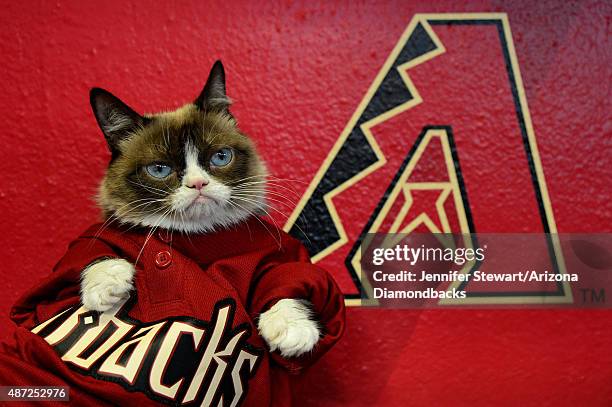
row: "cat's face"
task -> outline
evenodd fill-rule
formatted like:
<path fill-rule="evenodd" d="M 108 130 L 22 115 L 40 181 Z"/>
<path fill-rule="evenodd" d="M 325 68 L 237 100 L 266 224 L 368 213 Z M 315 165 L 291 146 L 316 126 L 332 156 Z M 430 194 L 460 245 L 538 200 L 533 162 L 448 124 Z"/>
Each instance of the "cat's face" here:
<path fill-rule="evenodd" d="M 205 232 L 238 223 L 265 210 L 266 169 L 251 140 L 239 131 L 234 119 L 228 111 L 229 101 L 225 94 L 225 79 L 222 65 L 218 62 L 214 65 L 204 90 L 196 101 L 172 112 L 141 116 L 108 92 L 98 89 L 91 90 L 92 107 L 113 155 L 100 189 L 99 202 L 107 217 L 113 217 L 125 223 L 190 232 Z"/>

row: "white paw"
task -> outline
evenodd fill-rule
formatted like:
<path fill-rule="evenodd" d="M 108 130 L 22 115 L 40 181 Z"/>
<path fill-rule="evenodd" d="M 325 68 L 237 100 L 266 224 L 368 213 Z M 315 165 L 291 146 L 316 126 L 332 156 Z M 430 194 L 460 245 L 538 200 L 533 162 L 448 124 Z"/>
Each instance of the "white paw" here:
<path fill-rule="evenodd" d="M 108 259 L 96 263 L 88 267 L 82 272 L 81 279 L 81 299 L 83 304 L 87 309 L 104 312 L 110 309 L 120 301 L 128 297 L 129 293 L 133 288 L 132 282 L 135 271 L 134 266 L 123 259 Z"/>
<path fill-rule="evenodd" d="M 279 350 L 282 357 L 289 357 L 298 356 L 313 349 L 320 337 L 320 332 L 317 323 L 311 318 L 312 312 L 307 302 L 293 299 L 284 299 L 279 301 L 267 311 L 260 315 L 258 323 L 258 329 L 261 335 L 269 346 L 271 351 Z"/>

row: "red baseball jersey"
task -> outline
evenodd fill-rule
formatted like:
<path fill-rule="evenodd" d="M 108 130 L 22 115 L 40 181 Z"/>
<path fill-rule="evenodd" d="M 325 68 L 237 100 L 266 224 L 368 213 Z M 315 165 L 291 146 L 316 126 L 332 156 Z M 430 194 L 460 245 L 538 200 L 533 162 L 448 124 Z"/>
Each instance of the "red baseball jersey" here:
<path fill-rule="evenodd" d="M 71 401 L 82 404 L 182 404 L 224 406 L 246 405 L 255 406 L 291 404 L 288 373 L 296 373 L 312 364 L 340 338 L 344 329 L 344 299 L 329 273 L 311 263 L 306 250 L 297 240 L 254 217 L 249 222 L 211 234 L 189 235 L 159 231 L 149 236 L 149 230 L 94 225 L 72 243 L 52 274 L 23 296 L 12 309 L 11 317 L 17 324 L 14 343 L 2 345 L 0 355 L 0 385 L 69 385 Z M 270 353 L 256 328 L 256 317 L 283 298 L 309 299 L 320 322 L 322 337 L 312 352 L 296 358 L 283 358 L 276 352 Z M 92 262 L 105 258 L 123 258 L 136 266 L 135 289 L 128 298 L 105 313 L 89 311 L 79 303 L 80 272 Z"/>

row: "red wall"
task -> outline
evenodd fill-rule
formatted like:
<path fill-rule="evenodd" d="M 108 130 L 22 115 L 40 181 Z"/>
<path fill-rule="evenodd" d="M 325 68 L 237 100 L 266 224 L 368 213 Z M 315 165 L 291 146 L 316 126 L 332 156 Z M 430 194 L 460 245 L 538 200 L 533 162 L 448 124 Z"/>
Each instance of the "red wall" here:
<path fill-rule="evenodd" d="M 301 194 L 322 163 L 411 18 L 418 12 L 506 12 L 509 17 L 558 232 L 608 232 L 612 230 L 610 94 L 612 51 L 610 40 L 611 5 L 606 1 L 546 2 L 442 1 L 426 6 L 417 1 L 342 4 L 289 2 L 277 5 L 224 2 L 183 2 L 179 3 L 108 1 L 96 6 L 89 2 L 2 2 L 0 41 L 2 90 L 0 104 L 3 121 L 0 167 L 0 219 L 4 293 L 0 298 L 1 339 L 10 337 L 11 324 L 6 316 L 15 298 L 50 270 L 70 241 L 99 215 L 91 199 L 109 156 L 89 108 L 88 91 L 91 86 L 104 86 L 142 112 L 173 108 L 196 96 L 214 59 L 222 57 L 227 69 L 229 94 L 236 102 L 233 110 L 243 129 L 256 140 L 274 176 L 302 180 L 292 186 Z M 300 380 L 299 398 L 306 405 L 441 404 L 612 405 L 612 314 L 608 311 L 480 310 L 412 311 L 351 308 L 348 313 L 348 330 L 341 344 Z"/>

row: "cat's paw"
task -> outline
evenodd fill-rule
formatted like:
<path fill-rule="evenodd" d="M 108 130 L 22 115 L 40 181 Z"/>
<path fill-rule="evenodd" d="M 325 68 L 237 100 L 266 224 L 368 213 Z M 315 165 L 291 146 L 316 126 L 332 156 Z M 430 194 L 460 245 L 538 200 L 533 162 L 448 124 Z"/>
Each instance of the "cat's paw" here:
<path fill-rule="evenodd" d="M 104 312 L 110 309 L 120 301 L 128 297 L 129 293 L 133 288 L 133 279 L 135 271 L 134 266 L 123 259 L 108 259 L 93 264 L 89 266 L 82 272 L 81 279 L 81 299 L 83 304 L 87 309 L 91 310 Z"/>
<path fill-rule="evenodd" d="M 320 336 L 320 332 L 317 322 L 312 319 L 312 312 L 307 301 L 291 299 L 284 299 L 279 301 L 267 311 L 260 315 L 258 323 L 258 329 L 261 335 L 269 346 L 271 351 L 279 350 L 280 354 L 284 357 L 291 357 L 298 356 L 312 350 L 318 341 Z"/>

